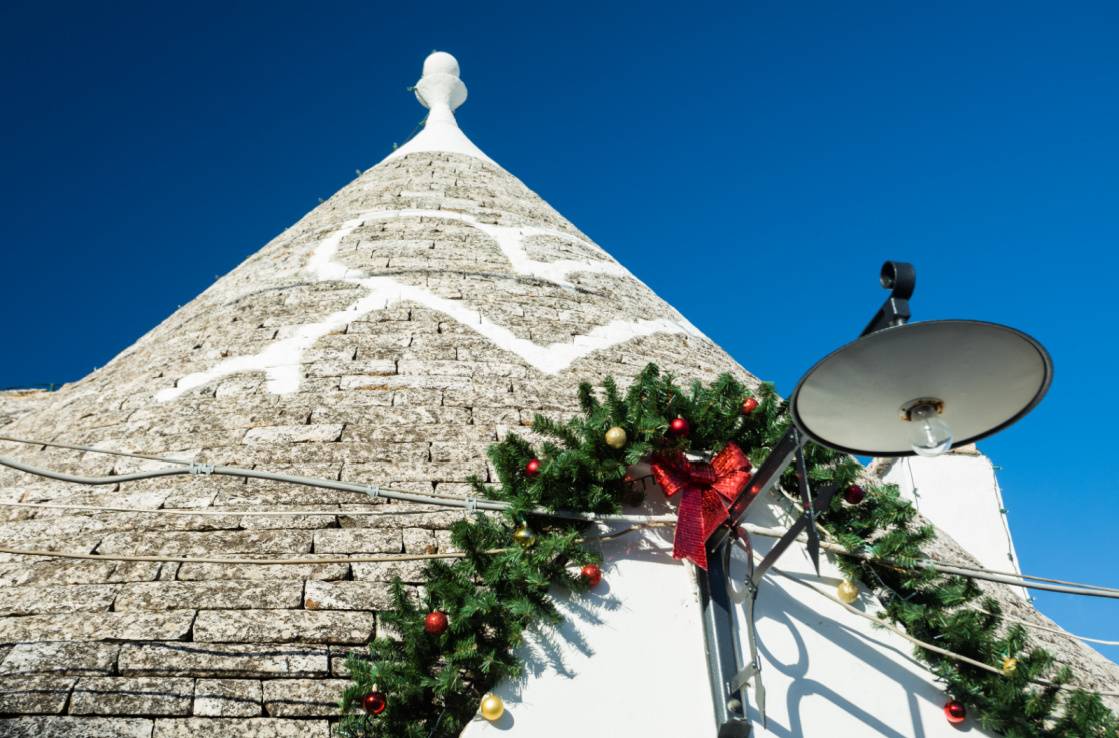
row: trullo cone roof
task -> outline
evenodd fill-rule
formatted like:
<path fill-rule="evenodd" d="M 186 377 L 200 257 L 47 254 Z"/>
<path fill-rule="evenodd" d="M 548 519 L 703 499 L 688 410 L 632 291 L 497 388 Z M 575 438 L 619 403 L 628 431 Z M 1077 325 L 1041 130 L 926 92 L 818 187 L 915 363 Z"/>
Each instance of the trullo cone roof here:
<path fill-rule="evenodd" d="M 730 372 L 754 382 L 737 363 L 533 192 L 476 148 L 458 128 L 452 111 L 467 97 L 453 57 L 435 53 L 427 63 L 416 94 L 431 111 L 426 131 L 305 216 L 103 368 L 49 396 L 12 402 L 5 435 L 464 496 L 470 475 L 488 476 L 484 449 L 509 429 L 526 425 L 537 411 L 559 417 L 576 409 L 576 385 L 611 374 L 624 381 L 652 360 L 685 381 Z M 88 561 L 6 556 L 1 566 L 0 735 L 214 736 L 326 736 L 344 680 L 343 657 L 370 639 L 394 574 L 418 584 L 420 564 L 305 564 L 290 566 Z M 448 526 L 461 514 L 287 484 L 202 476 L 176 477 L 98 488 L 46 481 L 4 469 L 0 474 L 0 493 L 7 502 L 228 511 L 220 516 L 3 508 L 2 541 L 11 547 L 120 555 L 316 557 L 446 550 Z M 711 720 L 697 619 L 680 634 L 649 634 L 648 653 L 675 638 L 695 655 L 689 667 L 665 664 L 662 675 L 606 671 L 609 680 L 648 692 L 677 668 L 701 669 L 683 712 Z M 148 461 L 2 443 L 3 454 L 72 473 L 101 475 L 157 466 Z M 899 656 L 887 676 L 937 694 L 928 677 Z M 670 561 L 667 602 L 693 601 L 685 568 Z M 552 716 L 545 689 L 521 713 L 522 734 L 532 724 L 531 709 Z M 272 517 L 239 513 L 296 510 L 336 510 L 336 516 Z M 901 695 L 879 723 L 910 708 Z M 908 736 L 913 726 L 901 724 L 874 734 Z"/>

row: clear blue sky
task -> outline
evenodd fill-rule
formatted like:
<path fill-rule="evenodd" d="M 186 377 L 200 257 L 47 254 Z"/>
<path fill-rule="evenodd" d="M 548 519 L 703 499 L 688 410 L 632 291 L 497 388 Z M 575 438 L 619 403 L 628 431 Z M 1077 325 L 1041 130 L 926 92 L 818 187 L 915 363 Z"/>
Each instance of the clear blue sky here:
<path fill-rule="evenodd" d="M 787 392 L 815 359 L 854 336 L 883 298 L 875 277 L 883 258 L 910 260 L 919 266 L 914 318 L 970 317 L 1012 324 L 1042 339 L 1054 357 L 1057 375 L 1050 395 L 1028 419 L 981 445 L 998 466 L 1023 568 L 1031 573 L 1119 586 L 1113 550 L 1118 497 L 1113 383 L 1117 310 L 1110 286 L 1119 267 L 1119 3 L 961 2 L 790 2 L 588 4 L 392 3 L 28 3 L 7 1 L 0 10 L 2 261 L 0 388 L 74 380 L 109 359 L 317 204 L 406 139 L 424 113 L 407 91 L 425 54 L 438 47 L 458 55 L 471 97 L 458 119 L 475 142 L 582 228 L 756 374 Z M 1041 595 L 1041 608 L 1072 631 L 1119 640 L 1119 603 Z"/>

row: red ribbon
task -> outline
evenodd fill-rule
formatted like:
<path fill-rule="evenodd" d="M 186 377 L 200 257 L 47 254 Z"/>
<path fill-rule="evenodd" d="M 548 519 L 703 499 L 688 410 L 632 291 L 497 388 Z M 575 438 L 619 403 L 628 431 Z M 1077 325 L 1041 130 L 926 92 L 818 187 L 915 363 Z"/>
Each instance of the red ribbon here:
<path fill-rule="evenodd" d="M 673 557 L 687 559 L 706 571 L 707 563 L 705 543 L 710 534 L 728 518 L 726 501 L 733 501 L 751 479 L 751 461 L 735 443 L 729 443 L 714 458 L 711 463 L 689 461 L 682 452 L 657 458 L 651 465 L 651 470 L 657 482 L 669 498 L 681 493 L 675 530 Z"/>

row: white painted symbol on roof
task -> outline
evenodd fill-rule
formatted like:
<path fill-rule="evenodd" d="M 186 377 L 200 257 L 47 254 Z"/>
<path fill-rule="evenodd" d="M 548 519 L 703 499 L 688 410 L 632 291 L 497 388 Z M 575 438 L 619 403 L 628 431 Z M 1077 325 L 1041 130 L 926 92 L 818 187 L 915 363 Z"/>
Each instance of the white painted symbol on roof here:
<path fill-rule="evenodd" d="M 344 309 L 327 315 L 324 319 L 296 327 L 291 335 L 276 341 L 258 353 L 230 358 L 207 370 L 186 375 L 172 387 L 159 391 L 155 397 L 160 402 L 172 400 L 188 391 L 230 375 L 249 372 L 264 372 L 268 391 L 279 395 L 297 391 L 301 380 L 303 355 L 318 339 L 370 313 L 401 302 L 414 303 L 438 311 L 489 339 L 498 347 L 515 354 L 543 373 L 557 374 L 582 357 L 638 337 L 656 334 L 685 334 L 705 339 L 702 333 L 682 317 L 675 319 L 616 320 L 596 327 L 569 342 L 541 345 L 515 335 L 509 328 L 494 323 L 462 301 L 443 298 L 422 287 L 406 284 L 389 277 L 372 277 L 334 260 L 341 241 L 363 224 L 375 220 L 408 217 L 428 217 L 459 221 L 478 229 L 493 238 L 517 274 L 534 277 L 560 286 L 571 286 L 568 277 L 573 273 L 599 273 L 637 279 L 617 262 L 564 260 L 547 262 L 530 259 L 523 245 L 525 237 L 544 236 L 566 239 L 597 250 L 594 245 L 574 235 L 557 230 L 534 227 L 514 227 L 483 223 L 468 214 L 437 210 L 408 209 L 366 212 L 346 222 L 318 243 L 305 269 L 320 281 L 341 281 L 364 287 L 369 293 Z"/>

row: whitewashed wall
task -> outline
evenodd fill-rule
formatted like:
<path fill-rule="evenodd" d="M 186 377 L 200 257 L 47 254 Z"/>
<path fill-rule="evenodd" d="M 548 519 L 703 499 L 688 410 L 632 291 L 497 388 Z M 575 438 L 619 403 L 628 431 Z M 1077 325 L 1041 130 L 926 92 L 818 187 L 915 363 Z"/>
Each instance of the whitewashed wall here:
<path fill-rule="evenodd" d="M 899 459 L 889 469 L 883 480 L 897 485 L 902 496 L 912 501 L 921 514 L 956 541 L 985 567 L 994 570 L 1020 573 L 1019 564 L 1007 522 L 1001 493 L 992 463 L 985 455 L 975 453 L 955 453 L 933 458 L 912 457 Z M 1028 597 L 1026 589 L 1014 588 L 1024 598 Z"/>
<path fill-rule="evenodd" d="M 606 584 L 586 603 L 567 603 L 564 608 L 572 618 L 543 664 L 521 685 L 505 684 L 497 691 L 507 702 L 507 716 L 493 725 L 479 718 L 463 734 L 470 737 L 512 735 L 539 738 L 692 738 L 715 737 L 714 720 L 703 652 L 702 627 L 691 567 L 671 559 L 671 532 L 665 530 L 607 545 Z M 949 725 L 943 715 L 944 696 L 925 669 L 912 659 L 910 643 L 844 610 L 841 606 L 773 573 L 763 583 L 758 603 L 758 625 L 767 698 L 767 728 L 763 730 L 752 706 L 750 715 L 758 735 L 798 738 L 802 736 L 920 738 L 989 735 L 970 722 L 960 727 Z M 818 579 L 802 547 L 793 546 L 778 566 L 832 592 L 839 579 L 839 571 L 828 561 Z M 782 524 L 767 505 L 755 504 L 750 520 L 766 526 Z M 863 597 L 856 606 L 872 613 L 879 606 Z M 773 541 L 756 539 L 759 557 Z"/>

